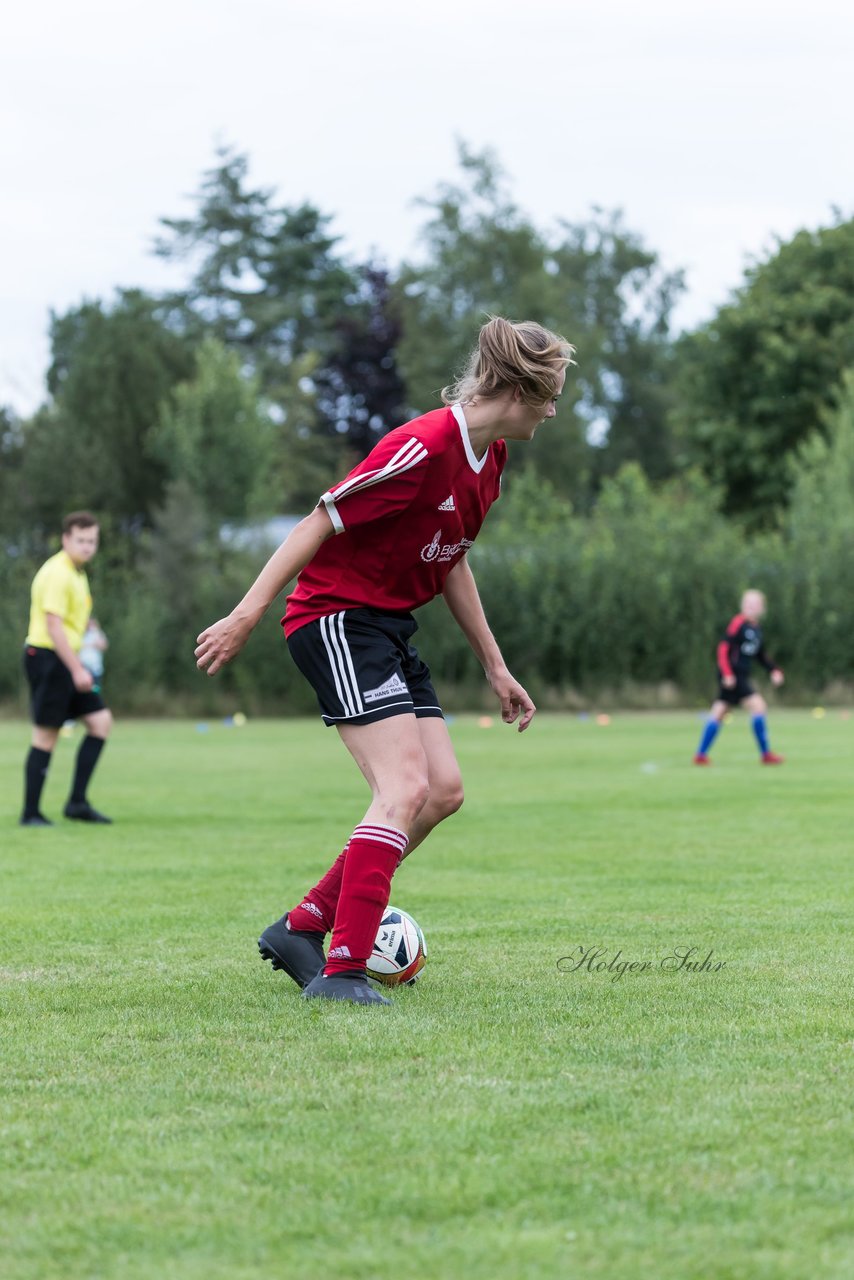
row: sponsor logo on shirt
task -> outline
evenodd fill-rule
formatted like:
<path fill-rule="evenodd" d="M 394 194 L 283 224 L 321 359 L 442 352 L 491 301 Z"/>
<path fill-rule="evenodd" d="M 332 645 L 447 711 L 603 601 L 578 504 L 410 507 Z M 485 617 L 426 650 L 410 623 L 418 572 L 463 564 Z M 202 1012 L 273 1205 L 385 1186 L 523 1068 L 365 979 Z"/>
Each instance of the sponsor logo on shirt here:
<path fill-rule="evenodd" d="M 440 528 L 436 533 L 430 543 L 421 549 L 421 559 L 428 563 L 435 561 L 446 562 L 451 560 L 462 551 L 466 550 L 473 545 L 473 541 L 465 538 L 454 544 L 441 544 L 442 532 Z"/>
<path fill-rule="evenodd" d="M 747 656 L 753 656 L 758 652 L 759 646 L 759 640 L 755 630 L 751 628 L 745 628 L 744 637 L 741 647 L 741 651 Z"/>
<path fill-rule="evenodd" d="M 376 702 L 395 695 L 404 694 L 409 695 L 408 687 L 395 672 L 385 683 L 378 687 L 362 693 L 363 702 Z"/>
<path fill-rule="evenodd" d="M 456 509 L 453 493 L 440 504 L 437 509 L 441 511 L 455 511 Z"/>

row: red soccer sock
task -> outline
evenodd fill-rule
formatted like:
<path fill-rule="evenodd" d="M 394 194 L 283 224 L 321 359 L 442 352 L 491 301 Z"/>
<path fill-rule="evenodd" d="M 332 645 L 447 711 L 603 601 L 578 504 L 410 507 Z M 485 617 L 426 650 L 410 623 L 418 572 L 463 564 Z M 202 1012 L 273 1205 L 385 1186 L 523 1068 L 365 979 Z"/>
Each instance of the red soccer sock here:
<path fill-rule="evenodd" d="M 298 931 L 325 933 L 332 930 L 341 887 L 346 857 L 350 841 L 318 884 L 307 893 L 301 904 L 288 913 L 288 922 L 291 929 Z"/>
<path fill-rule="evenodd" d="M 325 973 L 327 977 L 344 971 L 363 970 L 371 953 L 383 912 L 388 904 L 391 879 L 407 847 L 408 837 L 396 828 L 377 824 L 361 824 L 354 831 L 349 844 Z"/>

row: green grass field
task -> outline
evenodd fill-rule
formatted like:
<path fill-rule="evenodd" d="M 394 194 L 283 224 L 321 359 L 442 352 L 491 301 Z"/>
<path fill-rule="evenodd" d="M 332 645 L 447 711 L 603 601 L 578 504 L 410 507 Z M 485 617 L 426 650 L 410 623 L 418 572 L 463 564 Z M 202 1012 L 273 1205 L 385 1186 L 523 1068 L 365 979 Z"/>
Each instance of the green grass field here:
<path fill-rule="evenodd" d="M 395 994 L 392 1010 L 304 1003 L 291 982 L 259 961 L 256 935 L 324 871 L 364 809 L 363 785 L 335 735 L 314 722 L 252 722 L 240 729 L 183 722 L 119 723 L 92 796 L 117 822 L 112 828 L 18 829 L 19 782 L 28 729 L 22 722 L 0 725 L 3 833 L 0 950 L 0 1272 L 4 1280 L 228 1280 L 334 1276 L 354 1280 L 397 1272 L 422 1280 L 520 1280 L 571 1277 L 647 1280 L 822 1278 L 854 1276 L 852 1100 L 854 1096 L 851 941 L 854 719 L 832 710 L 821 721 L 796 711 L 772 715 L 772 744 L 789 758 L 783 769 L 760 769 L 745 716 L 724 730 L 709 771 L 689 766 L 701 721 L 691 714 L 614 716 L 607 728 L 575 717 L 540 716 L 525 736 L 461 716 L 451 726 L 467 785 L 467 803 L 399 872 L 392 897 L 423 924 L 431 953 L 420 984 Z M 559 968 L 558 961 L 591 947 L 649 967 L 631 972 Z M 44 808 L 60 813 L 75 743 L 60 742 Z M 720 969 L 667 969 L 660 962 L 684 946 Z"/>

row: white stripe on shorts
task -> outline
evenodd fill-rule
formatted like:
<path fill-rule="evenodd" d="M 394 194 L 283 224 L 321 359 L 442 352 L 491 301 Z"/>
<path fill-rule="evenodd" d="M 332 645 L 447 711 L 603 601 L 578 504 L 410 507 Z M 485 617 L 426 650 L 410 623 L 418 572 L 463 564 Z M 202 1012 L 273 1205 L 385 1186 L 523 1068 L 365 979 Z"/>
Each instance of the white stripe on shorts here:
<path fill-rule="evenodd" d="M 320 631 L 327 654 L 335 685 L 342 707 L 348 718 L 362 713 L 364 709 L 356 681 L 352 663 L 343 630 L 343 613 L 320 617 Z M 342 644 L 346 652 L 346 660 L 341 651 Z"/>
<path fill-rule="evenodd" d="M 374 708 L 365 714 L 372 714 L 374 710 L 384 712 L 389 708 L 397 706 L 408 706 L 413 712 L 421 708 L 415 708 L 411 699 L 404 699 L 394 702 L 381 704 L 378 708 Z M 321 717 L 325 720 L 330 721 L 348 720 L 353 718 L 352 714 L 340 716 L 331 716 L 323 712 Z M 442 708 L 434 708 L 438 711 Z"/>
<path fill-rule="evenodd" d="M 357 708 L 359 713 L 365 711 L 361 696 L 349 646 L 345 636 L 344 625 L 345 611 L 341 612 L 334 616 L 334 622 L 339 634 L 341 647 L 345 656 L 346 668 L 350 678 L 350 686 L 353 691 Z"/>

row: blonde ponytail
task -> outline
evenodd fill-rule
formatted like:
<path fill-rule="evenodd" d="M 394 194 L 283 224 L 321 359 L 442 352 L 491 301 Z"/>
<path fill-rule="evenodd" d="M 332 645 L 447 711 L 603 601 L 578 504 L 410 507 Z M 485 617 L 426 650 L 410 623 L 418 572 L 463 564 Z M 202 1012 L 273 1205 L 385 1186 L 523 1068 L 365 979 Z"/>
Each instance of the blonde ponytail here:
<path fill-rule="evenodd" d="M 477 348 L 472 353 L 464 370 L 457 380 L 441 390 L 444 404 L 469 402 L 477 398 L 489 399 L 518 386 L 523 402 L 530 405 L 542 404 L 555 396 L 559 383 L 559 375 L 572 361 L 575 348 L 563 338 L 532 321 L 513 323 L 501 317 L 492 317 L 480 330 Z"/>

